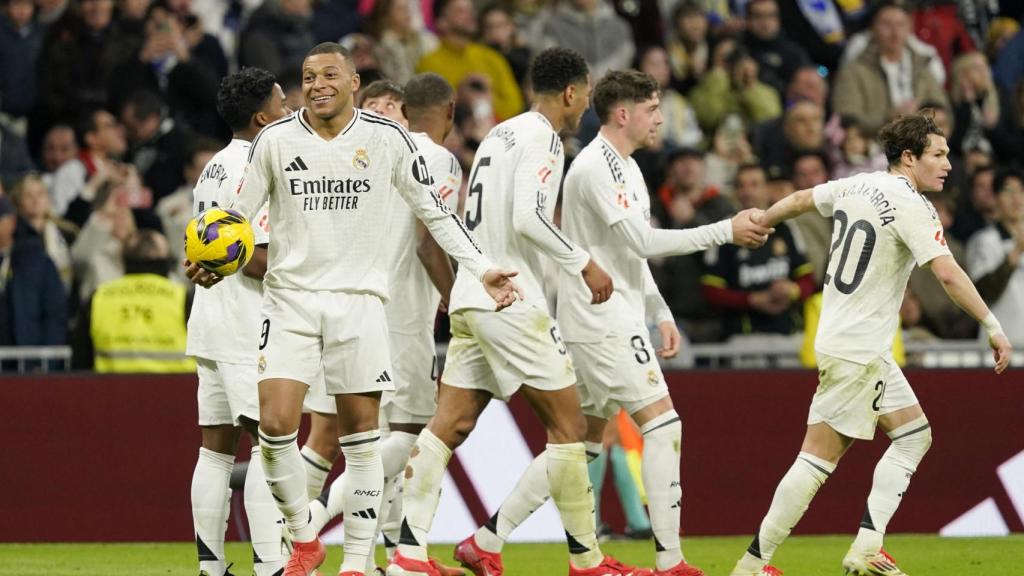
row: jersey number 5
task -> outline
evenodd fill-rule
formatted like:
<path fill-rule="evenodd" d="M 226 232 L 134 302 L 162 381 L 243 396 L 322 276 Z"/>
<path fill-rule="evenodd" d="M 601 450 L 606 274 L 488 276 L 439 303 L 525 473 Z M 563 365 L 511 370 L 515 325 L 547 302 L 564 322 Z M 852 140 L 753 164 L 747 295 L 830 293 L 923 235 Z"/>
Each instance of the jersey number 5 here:
<path fill-rule="evenodd" d="M 473 172 L 471 176 L 469 189 L 467 194 L 466 205 L 465 222 L 469 230 L 474 230 L 480 223 L 482 219 L 482 209 L 483 183 L 478 181 L 480 174 L 480 170 L 490 165 L 491 157 L 481 157 L 474 168 Z"/>
<path fill-rule="evenodd" d="M 877 234 L 873 226 L 867 220 L 857 220 L 850 226 L 848 216 L 844 211 L 840 210 L 835 212 L 833 216 L 838 227 L 838 233 L 831 247 L 827 268 L 831 267 L 831 263 L 835 261 L 837 249 L 842 245 L 842 251 L 834 268 L 834 275 L 826 273 L 823 284 L 827 285 L 834 280 L 835 288 L 840 292 L 848 295 L 853 293 L 862 282 L 875 246 Z M 862 232 L 864 237 L 863 243 L 851 281 L 847 282 L 842 278 L 851 250 L 854 238 L 858 232 Z"/>

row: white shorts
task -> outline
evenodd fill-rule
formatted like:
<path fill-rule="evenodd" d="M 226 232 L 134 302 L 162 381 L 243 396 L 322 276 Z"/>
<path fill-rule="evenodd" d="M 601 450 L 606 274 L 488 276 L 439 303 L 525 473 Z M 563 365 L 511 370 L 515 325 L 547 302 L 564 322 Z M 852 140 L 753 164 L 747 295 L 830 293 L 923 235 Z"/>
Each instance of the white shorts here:
<path fill-rule="evenodd" d="M 263 320 L 259 351 L 258 370 L 261 380 L 280 378 L 295 380 L 312 385 L 322 373 L 326 392 L 331 395 L 383 391 L 394 389 L 384 308 L 380 298 L 374 295 L 324 291 L 314 292 L 273 288 L 264 290 L 262 312 Z"/>
<path fill-rule="evenodd" d="M 319 379 L 310 385 L 303 401 L 303 412 L 308 413 L 313 412 L 333 415 L 337 414 L 335 397 L 327 394 L 322 376 Z"/>
<path fill-rule="evenodd" d="M 499 312 L 476 310 L 461 310 L 451 315 L 451 339 L 442 380 L 444 384 L 461 388 L 485 390 L 500 400 L 508 400 L 523 384 L 541 390 L 560 390 L 575 384 L 576 378 L 572 361 L 558 331 L 556 322 L 544 309 L 520 301 Z"/>
<path fill-rule="evenodd" d="M 865 365 L 818 353 L 819 384 L 811 403 L 808 419 L 808 425 L 824 422 L 839 433 L 852 438 L 868 440 L 873 439 L 879 416 L 918 404 L 918 400 L 902 371 L 890 355 L 881 356 Z"/>
<path fill-rule="evenodd" d="M 426 424 L 436 411 L 438 367 L 434 340 L 432 330 L 425 330 L 419 334 L 406 334 L 391 332 L 390 337 L 394 375 L 395 390 L 393 394 L 386 394 L 381 402 L 388 422 L 408 424 Z"/>
<path fill-rule="evenodd" d="M 219 362 L 196 357 L 198 381 L 198 422 L 199 426 L 241 425 L 239 418 L 243 416 L 258 423 L 259 417 L 258 373 L 256 365 Z"/>
<path fill-rule="evenodd" d="M 646 327 L 640 327 L 630 332 L 611 332 L 600 342 L 569 342 L 567 346 L 577 368 L 583 412 L 587 415 L 608 419 L 618 413 L 620 407 L 632 414 L 668 395 L 668 388 L 653 347 Z"/>

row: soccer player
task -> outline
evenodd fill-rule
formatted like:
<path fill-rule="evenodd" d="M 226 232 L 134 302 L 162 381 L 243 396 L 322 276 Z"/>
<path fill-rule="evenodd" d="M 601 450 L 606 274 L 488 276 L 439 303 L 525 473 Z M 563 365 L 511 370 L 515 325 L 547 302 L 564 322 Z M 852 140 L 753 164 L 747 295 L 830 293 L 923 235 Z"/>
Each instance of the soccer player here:
<path fill-rule="evenodd" d="M 842 564 L 846 575 L 900 576 L 904 574 L 882 549 L 883 535 L 932 439 L 928 421 L 908 381 L 892 358 L 891 347 L 906 286 L 914 265 L 930 268 L 951 299 L 985 327 L 998 374 L 1009 364 L 1011 347 L 996 317 L 990 311 L 967 276 L 950 255 L 936 211 L 923 193 L 940 192 L 950 168 L 946 138 L 930 117 L 909 114 L 888 123 L 878 134 L 890 166 L 887 172 L 864 173 L 797 192 L 773 205 L 760 220 L 766 227 L 812 210 L 834 219 L 833 241 L 825 281 L 822 312 L 815 343 L 820 382 L 811 402 L 806 433 L 796 461 L 780 481 L 770 507 L 747 552 L 733 569 L 732 576 L 776 575 L 779 570 L 767 564 L 855 439 L 872 440 L 876 426 L 881 428 L 892 442 L 877 465 L 860 530 Z"/>
<path fill-rule="evenodd" d="M 311 501 L 320 496 L 323 491 L 325 481 L 340 452 L 337 440 L 335 401 L 319 383 L 310 389 L 304 402 L 304 411 L 310 413 L 310 431 L 306 441 L 300 451 L 306 466 L 307 478 L 307 492 Z M 409 124 L 402 110 L 404 95 L 403 88 L 388 80 L 376 80 L 356 94 L 362 98 L 360 107 L 395 121 L 408 129 Z M 313 520 L 318 532 L 329 519 L 340 512 L 340 498 L 335 498 L 333 513 L 329 518 L 325 508 L 311 502 L 311 511 L 314 516 Z M 427 233 L 428 240 L 436 250 L 444 254 Z M 451 275 L 451 264 L 444 255 L 444 261 Z M 392 290 L 392 300 L 403 297 Z M 387 455 L 386 442 L 382 446 L 382 455 Z M 389 283 L 391 287 L 399 286 L 403 283 Z M 455 206 L 449 203 L 449 208 L 454 210 Z M 410 212 L 409 217 L 415 219 Z M 340 491 L 335 495 L 340 497 Z"/>
<path fill-rule="evenodd" d="M 605 264 L 614 284 L 614 292 L 606 304 L 592 307 L 588 288 L 578 276 L 560 274 L 558 290 L 558 321 L 581 384 L 580 392 L 588 426 L 586 448 L 589 457 L 596 458 L 602 450 L 602 438 L 607 421 L 624 407 L 636 422 L 644 436 L 642 475 L 655 542 L 657 576 L 697 576 L 704 573 L 685 562 L 679 543 L 680 515 L 680 462 L 681 426 L 656 357 L 673 357 L 681 339 L 670 312 L 654 283 L 646 258 L 692 253 L 729 242 L 751 247 L 762 245 L 771 231 L 751 222 L 752 209 L 720 222 L 686 230 L 661 230 L 650 227 L 650 200 L 643 176 L 631 153 L 652 144 L 662 120 L 658 82 L 646 74 L 631 70 L 610 72 L 595 85 L 592 104 L 602 124 L 598 136 L 583 149 L 569 168 L 565 181 L 562 220 L 564 233 Z M 500 549 L 512 531 L 547 500 L 550 494 L 544 470 L 546 454 L 541 454 L 530 466 L 508 498 L 485 526 L 460 544 L 455 555 L 478 575 L 501 574 Z M 662 347 L 655 352 L 648 334 L 647 316 L 657 321 Z"/>
<path fill-rule="evenodd" d="M 197 290 L 188 324 L 187 353 L 196 358 L 199 381 L 198 396 L 199 422 L 202 433 L 202 443 L 192 482 L 192 508 L 201 575 L 218 576 L 225 574 L 224 540 L 230 505 L 230 480 L 240 425 L 250 433 L 253 446 L 245 481 L 244 497 L 254 555 L 255 576 L 269 576 L 282 570 L 280 513 L 264 480 L 261 458 L 258 454 L 257 425 L 259 418 L 257 363 L 253 353 L 258 343 L 263 276 L 267 260 L 268 227 L 264 210 L 254 222 L 255 254 L 243 270 L 208 290 Z M 227 206 L 234 198 L 246 164 L 251 142 L 263 127 L 292 112 L 284 105 L 284 93 L 272 74 L 258 68 L 248 68 L 223 79 L 218 94 L 218 111 L 234 132 L 232 141 L 206 164 L 194 190 L 194 215 L 214 206 Z"/>
<path fill-rule="evenodd" d="M 449 211 L 437 194 L 423 156 L 407 131 L 394 121 L 353 107 L 353 94 L 360 85 L 350 52 L 331 41 L 312 48 L 302 66 L 304 108 L 265 128 L 253 143 L 241 189 L 234 206 L 249 217 L 269 198 L 269 216 L 274 225 L 274 240 L 269 247 L 259 346 L 260 442 L 266 479 L 293 536 L 293 551 L 284 572 L 285 576 L 309 576 L 322 562 L 326 553 L 310 521 L 304 466 L 296 439 L 306 389 L 322 371 L 327 392 L 336 397 L 340 446 L 345 457 L 347 478 L 343 497 L 345 520 L 345 554 L 341 569 L 342 576 L 363 575 L 377 522 L 383 486 L 378 415 L 381 392 L 394 389 L 383 303 L 388 294 L 389 220 L 399 195 L 445 250 L 459 261 L 460 267 L 488 300 L 490 309 L 501 308 L 516 300 L 518 287 L 510 280 L 517 273 L 496 268 L 482 253 L 459 218 Z"/>
<path fill-rule="evenodd" d="M 390 298 L 385 307 L 394 372 L 389 375 L 395 385 L 395 391 L 382 397 L 382 413 L 390 429 L 381 446 L 385 483 L 379 520 L 385 529 L 385 542 L 391 554 L 397 544 L 399 518 L 390 529 L 383 520 L 401 512 L 400 498 L 394 496 L 417 435 L 436 410 L 437 372 L 434 338 L 434 326 L 439 304 L 448 302 L 455 277 L 449 258 L 409 209 L 399 205 L 393 211 L 391 226 L 391 263 Z M 462 180 L 462 169 L 454 155 L 441 145 L 454 126 L 454 90 L 441 76 L 428 73 L 414 76 L 404 88 L 384 80 L 374 81 L 364 92 L 363 106 L 410 127 L 412 138 L 424 155 L 439 196 L 451 210 L 455 211 Z M 342 512 L 341 496 L 346 477 L 343 473 L 318 500 L 309 503 L 314 525 L 319 530 L 332 518 Z M 447 568 L 436 561 L 432 561 L 442 573 L 462 575 L 464 571 Z M 371 557 L 366 572 L 373 568 Z"/>
<path fill-rule="evenodd" d="M 588 254 L 559 232 L 551 222 L 563 164 L 563 148 L 558 132 L 575 130 L 588 104 L 590 81 L 588 67 L 578 52 L 553 47 L 540 53 L 533 62 L 530 79 L 536 96 L 533 109 L 495 126 L 480 145 L 471 172 L 466 206 L 466 222 L 486 249 L 518 267 L 525 299 L 496 314 L 465 268 L 459 268 L 450 305 L 452 337 L 439 391 L 437 412 L 417 439 L 405 473 L 402 523 L 398 549 L 388 567 L 389 576 L 439 574 L 427 559 L 426 540 L 438 503 L 442 478 L 453 450 L 465 440 L 493 395 L 504 401 L 518 390 L 527 398 L 545 426 L 548 438 L 546 472 L 569 542 L 571 576 L 632 574 L 635 570 L 602 555 L 597 543 L 583 441 L 586 425 L 580 408 L 573 367 L 555 323 L 548 311 L 541 283 L 543 258 L 551 258 L 569 274 L 581 275 L 595 304 L 607 300 L 613 288 L 611 279 Z"/>

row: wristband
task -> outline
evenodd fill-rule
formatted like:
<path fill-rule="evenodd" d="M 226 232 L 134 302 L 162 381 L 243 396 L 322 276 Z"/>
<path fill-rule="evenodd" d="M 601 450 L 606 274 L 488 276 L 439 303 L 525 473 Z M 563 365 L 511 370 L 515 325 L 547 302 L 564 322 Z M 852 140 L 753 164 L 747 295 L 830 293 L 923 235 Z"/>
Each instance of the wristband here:
<path fill-rule="evenodd" d="M 1002 334 L 1003 330 L 1000 323 L 993 313 L 991 311 L 981 322 L 987 333 L 990 338 L 998 334 Z"/>

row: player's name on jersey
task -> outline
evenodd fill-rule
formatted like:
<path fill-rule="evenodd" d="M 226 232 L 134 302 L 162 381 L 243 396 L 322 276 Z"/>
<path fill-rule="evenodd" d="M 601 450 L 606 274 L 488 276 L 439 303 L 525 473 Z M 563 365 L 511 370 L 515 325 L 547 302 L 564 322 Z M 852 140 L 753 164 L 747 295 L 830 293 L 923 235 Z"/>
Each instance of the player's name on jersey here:
<path fill-rule="evenodd" d="M 293 196 L 303 196 L 303 211 L 350 210 L 358 209 L 358 194 L 364 194 L 371 191 L 370 179 L 333 179 L 325 177 L 318 179 L 289 178 L 289 190 Z"/>
<path fill-rule="evenodd" d="M 892 206 L 883 191 L 878 188 L 865 183 L 845 190 L 838 195 L 837 200 L 841 198 L 852 196 L 861 196 L 867 199 L 875 209 L 881 221 L 881 226 L 885 226 L 895 220 L 895 206 Z"/>

